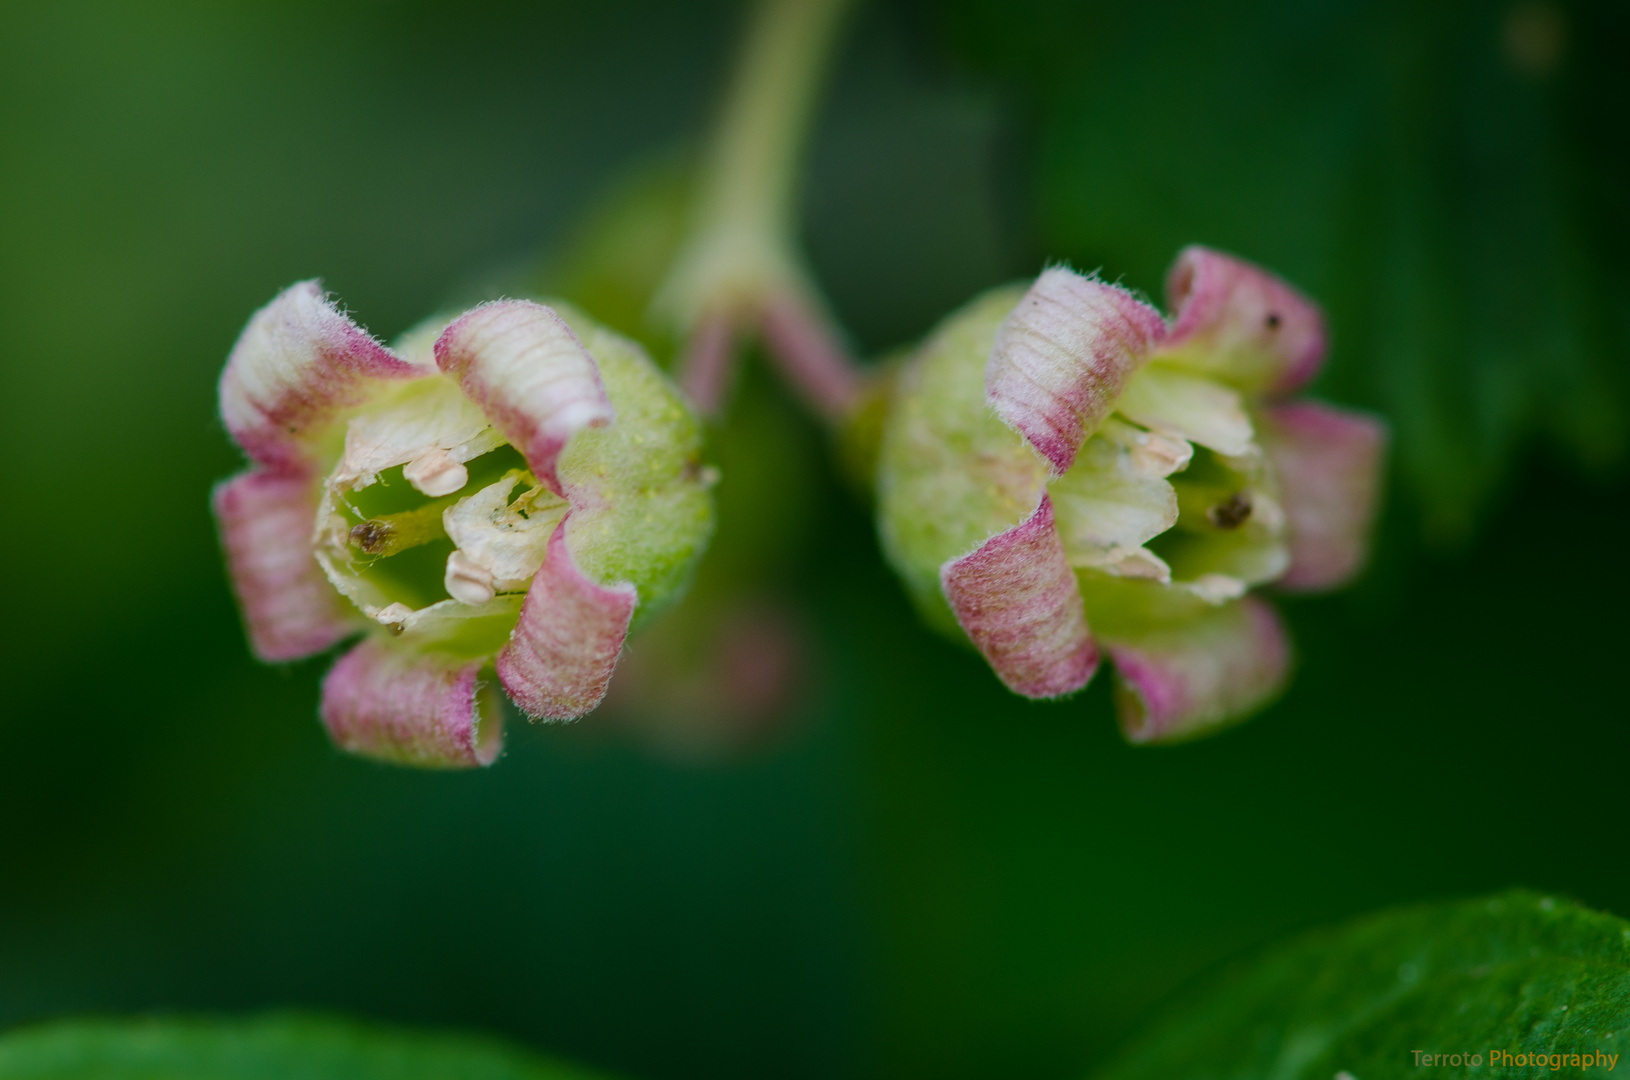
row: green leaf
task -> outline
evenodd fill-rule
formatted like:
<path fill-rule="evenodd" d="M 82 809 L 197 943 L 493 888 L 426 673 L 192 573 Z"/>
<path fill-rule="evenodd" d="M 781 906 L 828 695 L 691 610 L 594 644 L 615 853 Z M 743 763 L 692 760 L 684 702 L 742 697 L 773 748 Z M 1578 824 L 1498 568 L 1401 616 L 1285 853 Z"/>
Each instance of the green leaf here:
<path fill-rule="evenodd" d="M 1617 1054 L 1630 1049 L 1630 922 L 1535 893 L 1514 891 L 1476 900 L 1395 909 L 1299 937 L 1228 967 L 1168 1006 L 1121 1055 L 1097 1075 L 1098 1080 L 1234 1080 L 1326 1080 L 1343 1071 L 1361 1080 L 1400 1075 L 1416 1067 L 1415 1052 L 1483 1055 L 1481 1067 L 1446 1068 L 1443 1075 L 1531 1075 L 1532 1068 L 1488 1064 L 1488 1052 Z"/>
<path fill-rule="evenodd" d="M 340 1019 L 296 1014 L 274 1014 L 244 1019 L 159 1018 L 128 1020 L 74 1020 L 19 1030 L 0 1036 L 0 1080 L 377 1080 L 591 1080 L 595 1074 L 543 1059 L 497 1040 L 467 1035 L 417 1033 Z"/>

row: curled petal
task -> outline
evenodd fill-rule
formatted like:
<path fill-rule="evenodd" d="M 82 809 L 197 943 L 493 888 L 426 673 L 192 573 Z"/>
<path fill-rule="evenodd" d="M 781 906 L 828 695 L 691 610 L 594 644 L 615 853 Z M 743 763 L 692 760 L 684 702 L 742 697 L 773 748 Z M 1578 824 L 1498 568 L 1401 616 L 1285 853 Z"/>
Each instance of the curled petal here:
<path fill-rule="evenodd" d="M 1316 374 L 1326 352 L 1327 340 L 1323 317 L 1317 305 L 1288 284 L 1251 263 L 1204 247 L 1192 246 L 1180 253 L 1167 278 L 1167 300 L 1174 313 L 1174 324 L 1160 351 L 1250 390 L 1281 394 L 1303 387 Z"/>
<path fill-rule="evenodd" d="M 1002 422 L 986 401 L 984 375 L 998 327 L 1021 299 L 1023 290 L 1005 287 L 984 294 L 946 318 L 902 367 L 886 404 L 876 470 L 879 536 L 886 558 L 901 575 L 922 615 L 938 630 L 958 640 L 967 640 L 946 601 L 940 575 L 944 563 L 967 553 L 1032 514 L 1047 485 L 1050 467 L 1023 437 Z"/>
<path fill-rule="evenodd" d="M 1059 475 L 1069 469 L 1082 445 L 1112 409 L 1126 379 L 1165 332 L 1160 313 L 1124 290 L 1058 267 L 1044 271 L 998 329 L 985 372 L 986 398 L 1005 423 L 1022 434 Z"/>
<path fill-rule="evenodd" d="M 457 379 L 466 396 L 477 404 L 508 441 L 521 450 L 535 474 L 557 493 L 562 493 L 555 468 L 560 454 L 573 435 L 584 428 L 606 426 L 616 417 L 594 358 L 565 321 L 550 308 L 528 301 L 499 301 L 478 306 L 449 325 L 433 347 L 439 368 Z"/>
<path fill-rule="evenodd" d="M 1056 527 L 1051 499 L 1044 494 L 1037 508 L 1024 522 L 988 540 L 972 553 L 944 563 L 940 572 L 942 589 L 959 624 L 1009 689 L 1031 698 L 1052 698 L 1075 692 L 1087 683 L 1097 668 L 1097 651 L 1087 626 L 1079 586 Z"/>
<path fill-rule="evenodd" d="M 565 520 L 551 536 L 544 562 L 533 578 L 513 634 L 497 658 L 497 674 L 513 701 L 533 719 L 573 720 L 595 709 L 605 694 L 637 603 L 637 590 L 631 585 L 600 586 L 581 572 L 567 547 Z"/>
<path fill-rule="evenodd" d="M 418 378 L 426 371 L 395 356 L 328 301 L 317 282 L 308 280 L 290 287 L 253 316 L 235 344 L 219 385 L 220 413 L 229 432 L 252 460 L 273 470 L 302 473 L 316 467 L 329 441 L 337 445 L 346 414 L 388 386 L 391 381 Z"/>
<path fill-rule="evenodd" d="M 1386 429 L 1379 419 L 1306 401 L 1268 408 L 1262 428 L 1263 445 L 1277 474 L 1292 562 L 1278 584 L 1288 589 L 1309 591 L 1335 587 L 1354 575 L 1364 562 L 1380 493 L 1381 467 L 1386 444 Z"/>
<path fill-rule="evenodd" d="M 395 641 L 374 636 L 360 643 L 337 662 L 323 681 L 321 717 L 334 743 L 349 752 L 393 763 L 441 768 L 491 765 L 502 748 L 502 703 L 477 678 L 486 660 L 461 658 L 437 652 L 422 652 Z"/>
<path fill-rule="evenodd" d="M 1170 742 L 1194 737 L 1232 720 L 1239 720 L 1267 704 L 1285 684 L 1291 657 L 1290 643 L 1277 614 L 1269 604 L 1250 596 L 1191 618 L 1106 642 L 1117 671 L 1116 703 L 1123 734 L 1132 743 Z"/>
<path fill-rule="evenodd" d="M 357 628 L 353 610 L 331 587 L 314 557 L 310 541 L 319 495 L 314 481 L 301 477 L 252 470 L 216 486 L 211 498 L 232 585 L 242 612 L 251 646 L 260 659 L 270 662 L 296 659 L 325 649 Z"/>

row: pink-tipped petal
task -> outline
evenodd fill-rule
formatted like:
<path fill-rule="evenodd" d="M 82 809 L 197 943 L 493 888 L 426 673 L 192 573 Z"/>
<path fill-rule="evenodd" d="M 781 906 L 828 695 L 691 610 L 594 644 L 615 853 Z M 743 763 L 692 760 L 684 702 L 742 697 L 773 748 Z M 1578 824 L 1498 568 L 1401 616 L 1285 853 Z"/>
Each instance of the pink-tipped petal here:
<path fill-rule="evenodd" d="M 1291 651 L 1288 637 L 1273 606 L 1254 597 L 1246 597 L 1183 622 L 1125 639 L 1106 642 L 1117 671 L 1116 702 L 1123 734 L 1132 743 L 1180 741 L 1245 716 L 1267 704 L 1282 689 L 1289 671 Z"/>
<path fill-rule="evenodd" d="M 568 551 L 564 520 L 551 536 L 543 564 L 534 576 L 514 632 L 496 660 L 497 674 L 512 699 L 523 711 L 535 719 L 572 720 L 591 712 L 604 697 L 638 600 L 635 588 L 627 583 L 602 587 L 583 574 Z"/>
<path fill-rule="evenodd" d="M 1260 437 L 1278 478 L 1291 556 L 1290 567 L 1277 583 L 1282 587 L 1301 592 L 1337 587 L 1360 571 L 1367 555 L 1369 539 L 1378 506 L 1387 432 L 1379 418 L 1303 400 L 1266 409 Z"/>
<path fill-rule="evenodd" d="M 1050 462 L 1056 475 L 1067 471 L 1085 440 L 1111 411 L 1128 375 L 1139 366 L 1166 329 L 1160 313 L 1125 290 L 1060 268 L 1044 271 L 998 329 L 986 369 L 986 398 L 1003 421 L 1020 433 Z"/>
<path fill-rule="evenodd" d="M 1289 393 L 1307 384 L 1319 370 L 1328 344 L 1323 316 L 1318 306 L 1293 287 L 1254 264 L 1196 244 L 1182 251 L 1167 277 L 1167 301 L 1174 314 L 1174 324 L 1161 350 L 1190 355 L 1203 367 L 1247 388 L 1275 394 Z"/>
<path fill-rule="evenodd" d="M 230 434 L 253 461 L 281 472 L 303 472 L 318 467 L 321 447 L 348 411 L 366 402 L 392 381 L 422 377 L 426 371 L 395 356 L 330 302 L 315 280 L 292 285 L 253 316 L 235 344 L 219 384 L 220 413 Z"/>
<path fill-rule="evenodd" d="M 363 641 L 339 660 L 323 680 L 321 718 L 335 744 L 348 752 L 389 762 L 435 768 L 490 766 L 502 746 L 502 706 L 493 695 L 482 695 L 478 676 L 486 661 L 417 650 L 394 641 L 376 637 Z"/>
<path fill-rule="evenodd" d="M 563 319 L 547 306 L 527 301 L 499 301 L 481 305 L 463 315 L 444 331 L 433 347 L 439 368 L 457 379 L 466 396 L 477 404 L 508 441 L 522 451 L 535 474 L 558 494 L 562 492 L 556 474 L 557 459 L 573 435 L 584 428 L 605 426 L 616 417 L 593 357 Z"/>
<path fill-rule="evenodd" d="M 270 662 L 293 660 L 320 651 L 357 629 L 357 615 L 329 584 L 313 555 L 310 541 L 319 498 L 315 482 L 301 477 L 252 470 L 215 486 L 212 503 L 233 589 L 240 606 L 251 646 L 258 658 Z"/>
<path fill-rule="evenodd" d="M 1030 698 L 1054 698 L 1083 688 L 1097 668 L 1097 650 L 1087 626 L 1078 583 L 1057 530 L 1050 498 L 1044 494 L 1036 510 L 1021 524 L 986 541 L 972 553 L 946 562 L 940 571 L 942 589 L 959 624 L 1009 689 Z"/>

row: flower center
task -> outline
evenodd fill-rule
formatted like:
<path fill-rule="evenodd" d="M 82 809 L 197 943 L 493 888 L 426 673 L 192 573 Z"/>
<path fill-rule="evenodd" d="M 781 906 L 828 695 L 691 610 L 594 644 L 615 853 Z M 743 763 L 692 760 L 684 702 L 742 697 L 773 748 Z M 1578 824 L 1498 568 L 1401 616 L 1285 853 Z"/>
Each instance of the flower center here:
<path fill-rule="evenodd" d="M 500 593 L 524 591 L 541 558 L 544 544 L 568 506 L 564 501 L 537 483 L 519 451 L 505 444 L 460 464 L 435 447 L 353 485 L 340 470 L 327 482 L 327 496 L 317 530 L 316 554 L 333 585 L 372 618 L 399 628 L 425 609 L 451 601 L 480 608 Z"/>

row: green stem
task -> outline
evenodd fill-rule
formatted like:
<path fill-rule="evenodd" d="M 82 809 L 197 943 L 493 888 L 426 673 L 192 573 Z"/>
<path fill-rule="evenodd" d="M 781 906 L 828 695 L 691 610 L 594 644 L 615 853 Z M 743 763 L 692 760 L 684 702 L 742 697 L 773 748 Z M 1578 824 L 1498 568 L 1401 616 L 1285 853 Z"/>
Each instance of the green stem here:
<path fill-rule="evenodd" d="M 737 339 L 744 331 L 758 334 L 790 383 L 816 412 L 834 422 L 847 415 L 862 382 L 798 256 L 795 241 L 797 178 L 819 88 L 842 16 L 852 0 L 763 0 L 755 10 L 743 44 L 740 60 L 703 169 L 691 233 L 654 304 L 687 339 L 679 380 L 703 413 L 718 413 L 729 380 Z"/>
<path fill-rule="evenodd" d="M 706 168 L 699 218 L 699 232 L 717 230 L 773 237 L 791 246 L 800 160 L 823 76 L 841 18 L 853 0 L 763 0 L 754 14 Z"/>

